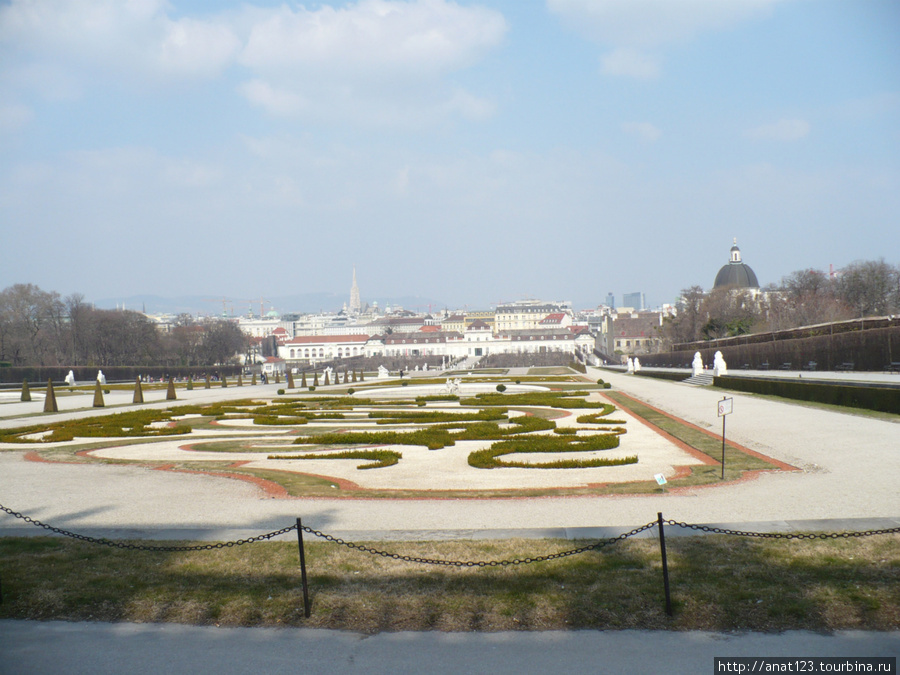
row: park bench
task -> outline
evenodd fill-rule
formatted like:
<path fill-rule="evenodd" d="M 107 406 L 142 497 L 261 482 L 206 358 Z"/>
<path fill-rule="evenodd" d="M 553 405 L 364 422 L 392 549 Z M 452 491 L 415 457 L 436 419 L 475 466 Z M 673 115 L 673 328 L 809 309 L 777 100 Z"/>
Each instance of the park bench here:
<path fill-rule="evenodd" d="M 765 362 L 759 366 L 759 369 L 762 370 L 769 370 L 770 367 L 768 362 Z"/>
<path fill-rule="evenodd" d="M 815 361 L 809 361 L 806 365 L 802 366 L 802 370 L 815 371 L 817 367 L 817 362 Z"/>
<path fill-rule="evenodd" d="M 835 367 L 835 371 L 853 371 L 855 368 L 855 362 L 845 362 L 836 366 Z"/>
<path fill-rule="evenodd" d="M 791 370 L 792 368 L 792 363 L 790 362 L 784 362 L 786 363 L 782 363 L 779 367 L 780 370 Z"/>
<path fill-rule="evenodd" d="M 884 367 L 885 372 L 890 373 L 895 372 L 900 374 L 900 362 L 892 362 Z"/>

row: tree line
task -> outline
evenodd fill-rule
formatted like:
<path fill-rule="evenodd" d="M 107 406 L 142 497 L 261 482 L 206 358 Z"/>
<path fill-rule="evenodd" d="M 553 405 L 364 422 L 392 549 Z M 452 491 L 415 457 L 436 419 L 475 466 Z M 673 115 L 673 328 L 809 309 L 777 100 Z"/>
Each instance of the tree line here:
<path fill-rule="evenodd" d="M 58 293 L 44 291 L 32 284 L 17 284 L 0 291 L 0 362 L 13 366 L 112 366 L 135 365 L 176 367 L 181 366 L 212 366 L 232 363 L 237 355 L 247 352 L 248 337 L 232 322 L 215 319 L 196 321 L 189 315 L 180 315 L 171 330 L 162 330 L 144 314 L 135 311 L 96 309 L 78 293 L 62 298 Z"/>
<path fill-rule="evenodd" d="M 664 343 L 668 345 L 755 333 L 774 331 L 871 316 L 884 316 L 900 313 L 900 268 L 880 259 L 876 261 L 855 261 L 835 275 L 816 269 L 799 270 L 783 277 L 780 283 L 764 287 L 758 297 L 747 290 L 720 288 L 707 293 L 698 285 L 683 289 L 676 317 L 667 317 L 660 331 Z"/>

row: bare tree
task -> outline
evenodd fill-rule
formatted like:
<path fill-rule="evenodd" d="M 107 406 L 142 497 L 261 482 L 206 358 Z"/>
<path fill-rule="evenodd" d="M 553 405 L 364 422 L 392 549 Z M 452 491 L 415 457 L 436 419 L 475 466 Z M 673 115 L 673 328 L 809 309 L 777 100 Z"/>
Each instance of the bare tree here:
<path fill-rule="evenodd" d="M 900 310 L 900 269 L 885 262 L 883 258 L 876 261 L 856 261 L 842 270 L 837 281 L 837 294 L 853 311 L 856 316 L 883 315 L 890 314 Z"/>

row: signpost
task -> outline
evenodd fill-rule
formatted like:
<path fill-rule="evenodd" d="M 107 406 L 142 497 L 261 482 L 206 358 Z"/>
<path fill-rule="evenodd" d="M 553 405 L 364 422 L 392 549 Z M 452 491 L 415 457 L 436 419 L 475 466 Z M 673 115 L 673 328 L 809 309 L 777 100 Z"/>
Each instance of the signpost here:
<path fill-rule="evenodd" d="M 733 412 L 733 398 L 723 397 L 723 399 L 718 402 L 717 412 L 718 410 L 718 416 L 722 418 L 722 446 L 721 477 L 724 481 L 725 473 L 725 430 L 726 416 Z"/>

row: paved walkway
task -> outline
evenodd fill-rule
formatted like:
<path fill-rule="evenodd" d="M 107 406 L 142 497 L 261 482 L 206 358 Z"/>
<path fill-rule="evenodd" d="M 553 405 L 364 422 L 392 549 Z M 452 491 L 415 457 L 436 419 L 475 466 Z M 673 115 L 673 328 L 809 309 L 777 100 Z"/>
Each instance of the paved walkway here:
<path fill-rule="evenodd" d="M 714 674 L 714 657 L 825 657 L 896 656 L 900 651 L 900 632 L 878 633 L 850 631 L 827 635 L 799 631 L 776 634 L 642 631 L 601 631 L 469 633 L 405 632 L 367 636 L 348 632 L 308 629 L 222 628 L 173 625 L 0 621 L 0 673 L 6 675 L 38 673 L 63 673 L 70 675 L 216 673 L 220 675 L 259 673 L 274 675 L 284 673 L 389 675 L 411 673 L 449 674 L 480 673 L 520 675 L 524 673 L 658 673 L 668 675 Z"/>

